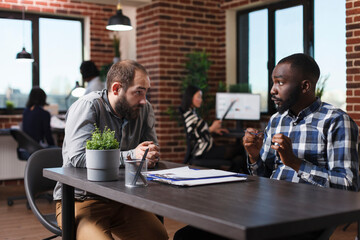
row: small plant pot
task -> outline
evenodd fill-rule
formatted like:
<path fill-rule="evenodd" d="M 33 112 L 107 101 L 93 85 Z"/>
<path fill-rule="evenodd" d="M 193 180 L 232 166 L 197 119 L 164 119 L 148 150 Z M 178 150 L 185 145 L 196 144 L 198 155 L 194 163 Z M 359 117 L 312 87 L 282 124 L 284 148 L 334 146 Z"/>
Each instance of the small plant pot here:
<path fill-rule="evenodd" d="M 87 177 L 89 181 L 111 181 L 118 180 L 119 175 L 120 157 L 120 149 L 100 150 L 90 150 L 86 149 L 86 159 L 87 173 Z"/>

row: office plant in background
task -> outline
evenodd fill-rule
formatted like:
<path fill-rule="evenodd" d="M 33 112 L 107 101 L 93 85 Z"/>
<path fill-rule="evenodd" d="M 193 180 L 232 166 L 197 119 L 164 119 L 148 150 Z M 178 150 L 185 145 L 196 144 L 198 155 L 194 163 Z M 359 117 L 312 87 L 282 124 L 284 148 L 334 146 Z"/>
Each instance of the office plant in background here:
<path fill-rule="evenodd" d="M 324 75 L 326 76 L 321 76 L 318 81 L 316 86 L 316 90 L 315 92 L 317 98 L 318 96 L 321 100 L 321 98 L 323 95 L 325 88 L 326 82 L 329 78 L 329 75 Z"/>
<path fill-rule="evenodd" d="M 233 84 L 229 85 L 229 92 L 232 93 L 251 93 L 251 85 L 248 83 L 240 83 L 236 84 Z"/>
<path fill-rule="evenodd" d="M 198 109 L 198 113 L 203 119 L 207 119 L 209 115 L 209 111 L 215 107 L 215 100 L 214 96 L 209 96 L 208 91 L 209 93 L 208 76 L 208 71 L 213 63 L 209 59 L 209 54 L 204 50 L 200 52 L 196 52 L 189 53 L 185 55 L 187 59 L 185 65 L 185 69 L 187 73 L 183 78 L 181 84 L 181 92 L 183 93 L 189 85 L 194 85 L 198 87 L 202 90 L 203 96 L 203 101 L 207 104 L 202 104 L 202 106 Z M 172 120 L 176 120 L 181 126 L 182 121 L 180 115 L 179 117 L 178 108 L 180 106 L 169 106 L 166 112 Z"/>
<path fill-rule="evenodd" d="M 14 110 L 15 105 L 13 101 L 7 100 L 6 101 L 6 112 L 7 114 L 11 114 L 15 111 Z"/>
<path fill-rule="evenodd" d="M 115 63 L 121 60 L 120 55 L 121 57 L 120 48 L 120 38 L 115 35 L 113 35 L 113 43 L 114 55 L 115 57 L 113 59 L 113 63 Z"/>
<path fill-rule="evenodd" d="M 100 78 L 102 82 L 106 82 L 106 80 L 107 74 L 113 64 L 120 61 L 121 60 L 120 43 L 120 38 L 115 34 L 114 33 L 112 43 L 113 41 L 112 47 L 113 45 L 114 54 L 113 63 L 106 64 L 101 66 L 99 72 Z"/>

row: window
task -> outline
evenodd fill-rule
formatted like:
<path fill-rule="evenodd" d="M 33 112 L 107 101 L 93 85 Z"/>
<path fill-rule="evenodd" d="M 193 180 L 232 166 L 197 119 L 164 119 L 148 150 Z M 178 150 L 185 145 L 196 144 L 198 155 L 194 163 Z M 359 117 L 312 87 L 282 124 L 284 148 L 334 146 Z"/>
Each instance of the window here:
<path fill-rule="evenodd" d="M 0 88 L 0 109 L 5 108 L 7 99 L 13 101 L 16 108 L 24 108 L 30 91 L 33 86 L 40 86 L 47 94 L 47 102 L 50 104 L 57 104 L 60 111 L 65 111 L 75 99 L 70 98 L 67 103 L 65 99 L 77 81 L 81 82 L 81 76 L 79 68 L 83 58 L 83 21 L 78 19 L 57 18 L 39 15 L 25 14 L 26 21 L 21 20 L 21 14 L 12 12 L 0 12 L 0 35 L 3 36 L 0 41 L 0 61 L 3 71 L 3 75 L 0 81 L 0 85 L 5 87 Z M 17 53 L 21 50 L 23 46 L 32 54 L 35 60 L 33 63 L 16 62 L 15 58 Z"/>
<path fill-rule="evenodd" d="M 326 83 L 324 93 L 322 100 L 340 108 L 346 111 L 346 28 L 345 3 L 337 0 L 316 0 L 314 10 L 315 14 L 314 27 L 314 36 L 315 40 L 314 49 L 314 53 L 315 59 L 319 65 L 321 72 L 321 78 L 326 79 Z"/>
<path fill-rule="evenodd" d="M 302 52 L 313 56 L 319 65 L 321 71 L 321 75 L 320 79 L 327 78 L 324 94 L 322 100 L 330 103 L 338 107 L 345 109 L 346 80 L 345 25 L 345 5 L 342 1 L 332 0 L 296 0 L 292 1 L 284 1 L 264 7 L 245 11 L 238 12 L 237 17 L 237 50 L 238 60 L 237 83 L 243 83 L 245 82 L 251 85 L 252 93 L 261 93 L 261 111 L 265 113 L 273 113 L 275 109 L 269 95 L 269 92 L 272 85 L 271 74 L 273 69 L 278 61 L 284 57 L 295 53 Z"/>

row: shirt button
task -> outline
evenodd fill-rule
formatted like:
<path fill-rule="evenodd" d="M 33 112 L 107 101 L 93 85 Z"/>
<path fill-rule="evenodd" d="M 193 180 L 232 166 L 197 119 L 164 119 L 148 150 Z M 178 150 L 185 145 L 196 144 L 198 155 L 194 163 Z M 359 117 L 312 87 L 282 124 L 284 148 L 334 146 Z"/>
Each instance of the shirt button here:
<path fill-rule="evenodd" d="M 293 126 L 296 126 L 298 124 L 295 122 L 294 121 Z"/>

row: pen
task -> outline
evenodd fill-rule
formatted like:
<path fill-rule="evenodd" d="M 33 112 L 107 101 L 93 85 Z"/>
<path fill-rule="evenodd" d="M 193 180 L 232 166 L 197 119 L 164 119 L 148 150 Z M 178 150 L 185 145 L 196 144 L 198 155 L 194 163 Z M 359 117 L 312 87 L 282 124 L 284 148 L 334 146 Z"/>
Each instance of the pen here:
<path fill-rule="evenodd" d="M 135 185 L 140 174 L 142 177 L 141 172 L 141 170 L 146 158 L 146 156 L 149 150 L 149 148 L 147 148 L 144 153 L 143 157 L 139 165 L 136 173 L 134 177 L 134 179 L 132 183 L 132 185 Z"/>
<path fill-rule="evenodd" d="M 246 130 L 244 131 L 247 132 L 253 135 L 257 135 L 256 136 L 264 132 L 262 131 L 260 131 L 256 133 L 255 132 L 251 132 Z"/>

